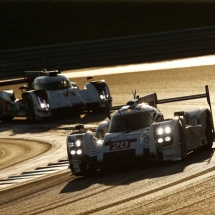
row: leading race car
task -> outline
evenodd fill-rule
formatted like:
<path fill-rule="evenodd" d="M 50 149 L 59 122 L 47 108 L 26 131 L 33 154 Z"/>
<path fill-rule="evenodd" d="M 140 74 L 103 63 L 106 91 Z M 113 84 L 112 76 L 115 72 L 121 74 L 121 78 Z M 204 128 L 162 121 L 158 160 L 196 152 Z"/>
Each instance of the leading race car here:
<path fill-rule="evenodd" d="M 109 121 L 102 121 L 94 132 L 86 129 L 82 126 L 76 126 L 79 131 L 74 132 L 67 136 L 67 150 L 69 163 L 71 170 L 74 175 L 84 175 L 92 170 L 96 170 L 105 166 L 115 165 L 129 163 L 136 161 L 150 160 L 167 161 L 165 160 L 174 161 L 184 159 L 188 153 L 202 147 L 211 148 L 214 140 L 214 127 L 208 86 L 205 86 L 206 93 L 202 94 L 159 100 L 157 100 L 157 95 L 154 93 L 140 98 L 134 95 L 135 99 L 129 102 L 124 106 L 118 108 Z M 157 109 L 157 104 L 202 98 L 206 97 L 210 108 L 197 108 L 192 110 L 182 111 L 178 111 L 174 113 L 174 117 L 170 119 L 164 119 L 162 112 Z"/>
<path fill-rule="evenodd" d="M 12 120 L 15 116 L 22 117 L 28 117 L 29 120 L 32 121 L 40 120 L 55 115 L 60 115 L 66 111 L 68 114 L 82 110 L 95 111 L 99 109 L 105 109 L 112 106 L 112 100 L 109 89 L 107 84 L 104 80 L 94 81 L 92 77 L 89 77 L 89 82 L 85 84 L 84 89 L 80 90 L 78 86 L 74 82 L 70 82 L 68 78 L 60 73 L 58 70 L 54 71 L 28 71 L 24 72 L 24 78 L 28 85 L 27 88 L 25 85 L 20 87 L 22 94 L 20 99 L 17 99 L 15 95 L 13 90 L 4 90 L 0 92 L 0 117 L 2 121 Z M 6 83 L 1 83 L 1 85 L 11 84 L 14 81 L 10 81 Z"/>

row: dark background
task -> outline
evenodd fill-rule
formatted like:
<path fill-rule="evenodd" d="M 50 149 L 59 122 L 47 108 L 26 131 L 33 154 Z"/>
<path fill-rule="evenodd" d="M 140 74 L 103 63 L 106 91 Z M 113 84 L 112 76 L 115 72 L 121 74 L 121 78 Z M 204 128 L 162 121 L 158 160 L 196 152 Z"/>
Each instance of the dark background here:
<path fill-rule="evenodd" d="M 64 0 L 40 1 L 6 1 L 0 0 L 0 50 L 42 46 L 57 44 L 69 43 L 92 40 L 144 34 L 171 31 L 192 28 L 210 26 L 215 25 L 215 2 L 213 1 L 175 1 L 166 2 L 160 1 L 125 1 L 121 0 L 99 1 Z"/>

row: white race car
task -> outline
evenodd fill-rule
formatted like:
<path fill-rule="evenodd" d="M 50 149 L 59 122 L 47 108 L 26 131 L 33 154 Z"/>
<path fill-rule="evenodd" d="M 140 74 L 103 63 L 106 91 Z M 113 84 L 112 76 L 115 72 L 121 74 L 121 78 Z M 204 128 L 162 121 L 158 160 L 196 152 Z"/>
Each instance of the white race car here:
<path fill-rule="evenodd" d="M 205 86 L 206 93 L 202 94 L 159 100 L 158 101 L 155 93 L 139 98 L 134 95 L 135 99 L 129 102 L 124 106 L 118 107 L 118 109 L 109 120 L 101 122 L 95 131 L 87 130 L 82 126 L 77 126 L 78 131 L 67 136 L 67 148 L 68 158 L 71 170 L 74 175 L 83 175 L 97 169 L 107 166 L 129 163 L 136 161 L 152 160 L 165 161 L 177 161 L 185 158 L 188 152 L 194 151 L 200 147 L 211 148 L 214 140 L 214 127 L 208 86 Z M 197 108 L 192 110 L 182 111 L 178 111 L 174 113 L 174 117 L 170 119 L 165 119 L 162 113 L 157 108 L 157 104 L 202 98 L 206 97 L 210 108 Z"/>
<path fill-rule="evenodd" d="M 13 90 L 4 90 L 0 92 L 0 117 L 2 121 L 11 120 L 16 116 L 21 117 L 28 117 L 29 120 L 32 121 L 40 120 L 55 115 L 60 115 L 65 112 L 69 114 L 75 112 L 82 110 L 91 110 L 95 111 L 99 109 L 104 109 L 108 108 L 112 106 L 112 100 L 108 86 L 104 80 L 93 81 L 91 76 L 89 82 L 85 84 L 84 89 L 80 90 L 78 86 L 74 82 L 70 82 L 68 78 L 61 74 L 57 71 L 45 71 L 28 71 L 24 73 L 25 80 L 28 84 L 28 87 L 24 86 L 21 86 L 20 89 L 22 92 L 22 96 L 19 100 L 16 97 Z M 10 81 L 5 84 L 1 82 L 1 86 L 2 85 L 10 84 L 12 82 Z"/>

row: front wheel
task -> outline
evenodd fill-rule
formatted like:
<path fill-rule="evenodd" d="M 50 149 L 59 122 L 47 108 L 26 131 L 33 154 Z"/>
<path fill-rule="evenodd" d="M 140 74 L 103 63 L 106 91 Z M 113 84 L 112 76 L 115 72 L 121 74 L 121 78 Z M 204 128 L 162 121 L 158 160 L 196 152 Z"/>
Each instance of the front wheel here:
<path fill-rule="evenodd" d="M 87 170 L 87 165 L 86 163 L 82 163 L 72 164 L 71 161 L 69 163 L 72 174 L 76 176 L 86 176 L 90 175 L 91 171 L 92 172 L 91 170 Z M 80 172 L 75 172 L 75 166 L 79 165 L 77 166 L 80 166 L 77 168 L 80 168 Z"/>
<path fill-rule="evenodd" d="M 27 101 L 27 109 L 26 107 L 27 111 L 26 109 L 27 113 L 27 117 L 29 121 L 34 122 L 35 120 L 35 114 L 33 102 L 31 97 L 28 95 L 27 98 L 28 98 Z"/>
<path fill-rule="evenodd" d="M 75 164 L 75 162 L 73 165 L 72 160 L 72 156 L 67 148 L 67 152 L 69 164 L 70 169 L 73 175 L 74 174 L 76 176 L 84 176 L 84 172 L 86 171 L 86 165 L 82 164 L 84 163 L 79 163 Z M 80 169 L 80 172 L 76 172 L 75 170 L 75 166 Z"/>
<path fill-rule="evenodd" d="M 0 116 L 1 121 L 8 122 L 8 121 L 12 121 L 14 117 L 12 116 Z"/>
<path fill-rule="evenodd" d="M 11 120 L 15 117 L 13 116 L 2 116 L 1 110 L 0 112 L 0 120 L 3 121 L 8 122 L 9 121 L 13 121 Z"/>

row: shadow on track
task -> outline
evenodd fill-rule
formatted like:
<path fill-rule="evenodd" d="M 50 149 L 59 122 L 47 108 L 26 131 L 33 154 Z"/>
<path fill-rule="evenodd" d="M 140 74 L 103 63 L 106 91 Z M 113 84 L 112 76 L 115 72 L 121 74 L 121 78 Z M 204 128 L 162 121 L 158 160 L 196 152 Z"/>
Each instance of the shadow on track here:
<path fill-rule="evenodd" d="M 211 159 L 215 150 L 214 148 L 213 149 L 201 151 L 199 150 L 189 154 L 185 160 L 174 162 L 162 162 L 160 163 L 156 162 L 132 164 L 127 165 L 113 168 L 105 169 L 100 170 L 93 174 L 86 177 L 77 177 L 74 179 L 72 174 L 72 179 L 68 183 L 61 191 L 61 193 L 75 192 L 81 190 L 83 190 L 95 184 L 104 184 L 108 186 L 128 185 L 135 182 L 145 180 L 147 179 L 158 178 L 177 174 L 184 172 L 185 168 L 191 165 L 196 163 L 200 163 Z"/>
<path fill-rule="evenodd" d="M 64 116 L 59 116 L 44 120 L 32 123 L 33 122 L 30 122 L 26 119 L 16 118 L 13 120 L 9 122 L 4 122 L 0 121 L 0 131 L 7 131 L 11 130 L 12 135 L 24 133 L 40 133 L 47 132 L 51 130 L 60 130 L 58 129 L 72 130 L 74 126 L 74 125 L 81 124 L 92 124 L 96 126 L 98 124 L 102 121 L 106 119 L 107 119 L 107 114 L 104 112 L 99 112 L 101 113 L 93 114 L 83 113 L 79 116 L 72 116 L 68 117 Z M 66 135 L 65 138 L 66 140 Z"/>

